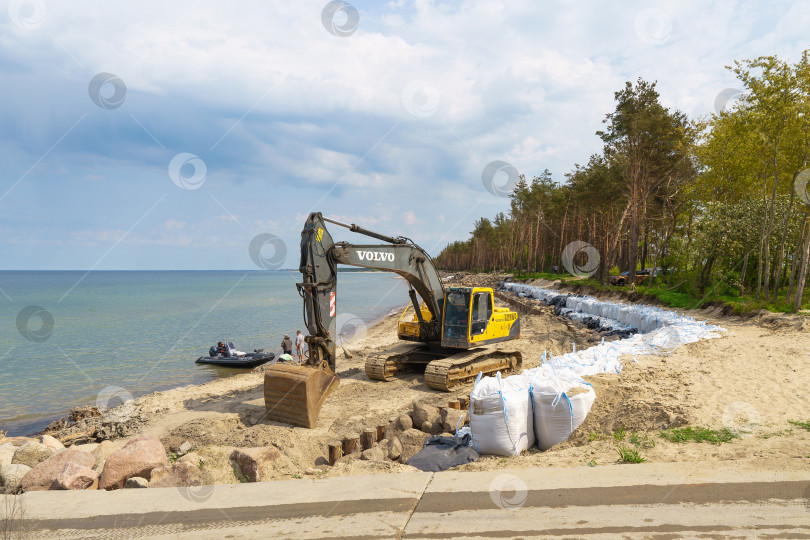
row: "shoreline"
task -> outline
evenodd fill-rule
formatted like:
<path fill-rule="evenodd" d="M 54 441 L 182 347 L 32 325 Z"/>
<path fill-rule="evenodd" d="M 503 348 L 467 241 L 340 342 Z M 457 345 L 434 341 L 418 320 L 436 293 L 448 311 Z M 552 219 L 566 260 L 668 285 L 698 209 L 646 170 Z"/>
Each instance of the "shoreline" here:
<path fill-rule="evenodd" d="M 226 376 L 220 376 L 204 382 L 180 385 L 169 385 L 132 396 L 133 402 L 176 390 L 196 388 L 201 390 L 220 381 L 240 378 L 255 374 L 257 370 L 261 370 L 263 365 L 256 368 L 244 369 L 234 369 L 234 373 Z M 92 407 L 96 407 L 96 403 L 89 402 L 82 404 L 73 404 L 57 415 L 49 416 L 41 422 L 31 422 L 45 424 L 43 428 L 22 433 L 7 434 L 8 437 L 26 437 L 33 438 L 38 437 L 49 432 L 48 426 L 68 418 L 70 411 Z M 387 312 L 372 316 L 368 321 L 363 321 L 366 326 L 366 334 L 379 327 L 392 317 L 399 317 L 405 305 L 392 308 Z M 350 341 L 345 346 L 351 351 L 356 345 Z M 126 405 L 124 403 L 109 410 L 113 411 Z M 341 344 L 337 343 L 339 353 Z M 364 334 L 361 339 L 366 339 Z"/>
<path fill-rule="evenodd" d="M 729 329 L 722 337 L 687 344 L 665 353 L 640 356 L 623 355 L 621 372 L 583 376 L 593 388 L 597 398 L 583 424 L 566 440 L 543 452 L 534 446 L 522 455 L 508 458 L 486 455 L 455 470 L 495 470 L 503 468 L 561 468 L 619 463 L 617 448 L 634 448 L 648 462 L 688 464 L 698 462 L 737 462 L 747 458 L 785 462 L 791 470 L 807 466 L 810 432 L 793 422 L 810 422 L 810 410 L 803 399 L 803 391 L 810 383 L 810 360 L 801 352 L 810 348 L 810 334 L 796 327 L 790 318 L 747 320 L 708 309 L 689 312 L 694 318 Z M 308 474 L 323 477 L 413 471 L 403 461 L 350 459 L 328 465 L 329 445 L 374 427 L 398 425 L 417 402 L 438 408 L 470 393 L 473 383 L 460 384 L 449 392 L 437 392 L 426 387 L 422 373 L 404 373 L 387 382 L 369 380 L 364 373 L 365 359 L 399 344 L 395 331 L 400 309 L 393 309 L 369 325 L 363 340 L 348 345 L 350 358 L 338 347 L 337 366 L 340 383 L 324 404 L 314 429 L 298 428 L 267 420 L 265 416 L 262 367 L 231 377 L 154 392 L 134 399 L 129 411 L 112 410 L 125 421 L 112 425 L 99 419 L 50 434 L 69 445 L 102 442 L 115 450 L 137 435 L 157 438 L 170 455 L 184 445 L 200 458 L 206 484 L 237 484 L 229 457 L 238 448 L 275 448 L 280 456 L 264 469 L 262 482 L 295 478 Z M 571 351 L 572 344 L 584 351 L 597 339 L 586 326 L 554 315 L 552 307 L 539 307 L 521 315 L 521 339 L 496 345 L 496 349 L 521 351 L 524 370 L 541 365 L 543 349 L 557 356 Z M 722 444 L 672 441 L 661 436 L 662 430 L 684 427 L 735 431 L 738 436 Z M 403 446 L 418 452 L 427 434 L 411 428 L 398 433 Z M 500 276 L 459 276 L 452 285 L 491 286 Z"/>
<path fill-rule="evenodd" d="M 48 432 L 48 427 L 59 421 L 67 419 L 72 410 L 94 407 L 98 404 L 91 400 L 85 403 L 69 403 L 61 412 L 42 416 L 40 420 L 24 422 L 28 425 L 34 425 L 41 426 L 32 429 L 7 431 L 7 437 L 38 437 Z M 256 369 L 240 369 L 234 368 L 234 372 L 226 375 L 220 374 L 210 380 L 198 383 L 176 384 L 169 383 L 164 386 L 160 386 L 144 392 L 131 395 L 134 401 L 151 395 L 163 393 L 182 388 L 200 388 L 221 380 L 226 380 L 252 374 Z M 366 328 L 366 333 L 382 324 L 390 317 L 394 316 L 398 317 L 406 305 L 400 305 L 372 316 L 367 320 L 361 318 Z M 351 340 L 345 345 L 350 350 L 356 346 Z M 7 420 L 19 423 L 18 416 Z M 0 423 L 0 434 L 5 428 Z M 337 348 L 340 352 L 340 342 Z M 189 360 L 193 364 L 194 359 Z"/>

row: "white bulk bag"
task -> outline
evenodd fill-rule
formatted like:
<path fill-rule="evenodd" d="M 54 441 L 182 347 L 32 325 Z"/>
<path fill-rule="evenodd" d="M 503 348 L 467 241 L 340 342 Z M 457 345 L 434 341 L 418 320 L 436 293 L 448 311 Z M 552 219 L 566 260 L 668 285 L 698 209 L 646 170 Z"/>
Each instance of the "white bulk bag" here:
<path fill-rule="evenodd" d="M 595 398 L 595 393 L 591 387 L 585 383 L 562 377 L 542 378 L 534 377 L 530 386 L 534 423 L 538 446 L 542 450 L 546 450 L 567 439 L 584 420 L 590 410 Z M 573 388 L 583 388 L 587 391 L 571 396 L 566 394 Z"/>
<path fill-rule="evenodd" d="M 499 371 L 495 377 L 482 377 L 480 372 L 470 396 L 469 415 L 473 446 L 477 453 L 506 456 L 516 456 L 534 444 L 535 440 L 528 388 L 523 378 L 519 376 L 508 377 L 502 380 Z"/>

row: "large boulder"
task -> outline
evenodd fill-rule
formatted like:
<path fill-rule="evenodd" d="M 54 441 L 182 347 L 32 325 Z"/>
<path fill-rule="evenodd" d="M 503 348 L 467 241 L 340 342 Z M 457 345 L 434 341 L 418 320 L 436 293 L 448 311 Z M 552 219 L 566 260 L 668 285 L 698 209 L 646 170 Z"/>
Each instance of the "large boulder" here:
<path fill-rule="evenodd" d="M 53 449 L 39 442 L 34 441 L 30 441 L 25 443 L 17 449 L 12 459 L 12 464 L 21 464 L 26 465 L 32 468 L 50 458 L 54 453 Z"/>
<path fill-rule="evenodd" d="M 60 451 L 65 449 L 65 446 L 58 440 L 52 436 L 48 435 L 42 435 L 39 442 L 44 445 L 50 448 L 55 452 Z"/>
<path fill-rule="evenodd" d="M 403 449 L 403 445 L 398 437 L 395 437 L 389 441 L 387 446 L 388 450 L 388 459 L 393 460 L 398 460 L 402 453 Z"/>
<path fill-rule="evenodd" d="M 107 457 L 115 451 L 115 446 L 110 440 L 105 440 L 95 445 L 97 446 L 90 450 L 90 454 L 94 457 L 94 463 L 93 467 L 96 472 L 101 473 L 102 469 Z"/>
<path fill-rule="evenodd" d="M 230 456 L 230 460 L 235 464 L 237 470 L 246 481 L 255 482 L 261 481 L 261 469 L 263 464 L 271 463 L 281 456 L 277 447 L 271 446 L 269 447 L 247 448 L 238 448 L 234 449 Z"/>
<path fill-rule="evenodd" d="M 76 464 L 77 463 L 68 462 L 63 466 L 62 470 L 57 476 L 53 487 L 54 489 L 73 490 L 95 489 L 98 485 L 98 475 L 92 468 Z"/>
<path fill-rule="evenodd" d="M 15 493 L 20 489 L 22 479 L 31 469 L 30 467 L 20 464 L 7 464 L 0 468 L 0 492 Z"/>
<path fill-rule="evenodd" d="M 417 401 L 413 401 L 413 411 L 412 416 L 413 422 L 413 426 L 419 428 L 426 422 L 429 422 L 433 424 L 437 424 L 441 421 L 438 407 Z"/>
<path fill-rule="evenodd" d="M 438 434 L 442 432 L 442 427 L 440 423 L 434 423 L 427 421 L 429 422 L 424 422 L 421 426 L 421 431 L 428 434 L 433 435 Z"/>
<path fill-rule="evenodd" d="M 441 411 L 441 424 L 443 431 L 455 434 L 457 427 L 461 427 L 465 425 L 468 420 L 468 414 L 466 410 L 460 410 L 448 408 Z"/>
<path fill-rule="evenodd" d="M 34 491 L 42 491 L 54 488 L 57 477 L 63 470 L 66 463 L 72 463 L 84 467 L 91 468 L 93 463 L 92 456 L 78 450 L 72 449 L 68 449 L 55 454 L 31 469 L 23 478 L 21 484 L 23 491 L 27 492 Z"/>
<path fill-rule="evenodd" d="M 99 489 L 109 490 L 122 488 L 127 479 L 136 476 L 151 479 L 151 470 L 169 464 L 163 445 L 157 438 L 150 436 L 140 436 L 132 439 L 121 448 L 113 452 L 106 458 L 99 483 Z"/>
<path fill-rule="evenodd" d="M 184 487 L 199 486 L 203 484 L 202 472 L 198 467 L 186 462 L 175 462 L 174 464 L 156 468 L 151 471 L 151 478 L 148 485 L 150 487 Z"/>
<path fill-rule="evenodd" d="M 11 464 L 12 463 L 12 459 L 17 450 L 17 448 L 12 443 L 8 442 L 0 445 L 0 467 Z"/>
<path fill-rule="evenodd" d="M 361 460 L 376 461 L 385 461 L 387 454 L 387 449 L 378 445 L 376 445 L 361 452 Z"/>
<path fill-rule="evenodd" d="M 402 449 L 400 457 L 400 461 L 404 463 L 423 448 L 425 440 L 429 437 L 423 432 L 416 429 L 411 429 L 403 432 L 399 438 L 402 445 Z"/>
<path fill-rule="evenodd" d="M 391 439 L 397 436 L 404 431 L 414 427 L 411 416 L 404 414 L 392 420 L 385 429 L 384 438 Z"/>

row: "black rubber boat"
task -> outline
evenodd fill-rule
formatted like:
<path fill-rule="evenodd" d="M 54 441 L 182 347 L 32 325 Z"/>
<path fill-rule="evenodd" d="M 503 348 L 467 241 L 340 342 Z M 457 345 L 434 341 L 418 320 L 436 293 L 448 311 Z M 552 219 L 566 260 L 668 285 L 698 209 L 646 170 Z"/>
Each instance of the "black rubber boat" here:
<path fill-rule="evenodd" d="M 209 350 L 209 356 L 202 356 L 197 359 L 196 363 L 238 368 L 252 368 L 269 362 L 273 362 L 275 358 L 275 353 L 266 353 L 261 349 L 257 349 L 250 353 L 239 351 L 235 348 L 232 342 L 225 342 L 225 351 L 214 356 L 210 355 L 211 353 L 216 351 L 216 347 L 213 347 Z"/>

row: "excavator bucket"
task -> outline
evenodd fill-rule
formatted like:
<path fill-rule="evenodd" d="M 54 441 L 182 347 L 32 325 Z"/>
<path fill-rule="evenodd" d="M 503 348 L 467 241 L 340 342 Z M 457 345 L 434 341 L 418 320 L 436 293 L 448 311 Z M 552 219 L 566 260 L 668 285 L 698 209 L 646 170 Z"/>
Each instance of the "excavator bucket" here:
<path fill-rule="evenodd" d="M 264 395 L 266 410 L 266 417 L 271 420 L 311 429 L 315 427 L 322 406 L 328 395 L 339 385 L 339 378 L 330 371 L 318 367 L 275 364 L 268 367 L 265 373 L 264 386 Z"/>

